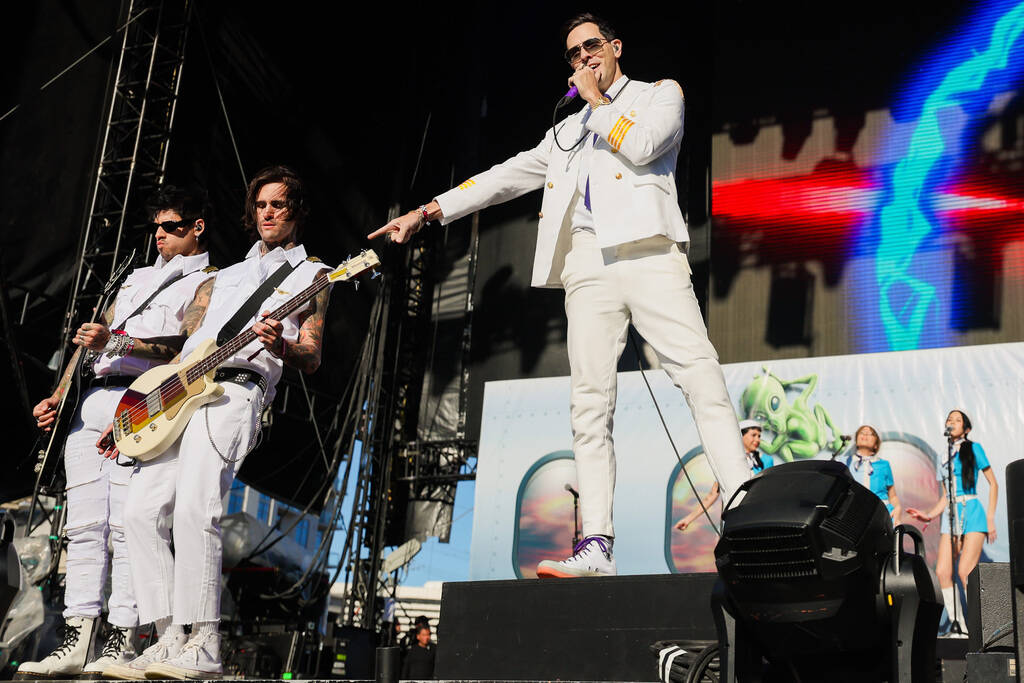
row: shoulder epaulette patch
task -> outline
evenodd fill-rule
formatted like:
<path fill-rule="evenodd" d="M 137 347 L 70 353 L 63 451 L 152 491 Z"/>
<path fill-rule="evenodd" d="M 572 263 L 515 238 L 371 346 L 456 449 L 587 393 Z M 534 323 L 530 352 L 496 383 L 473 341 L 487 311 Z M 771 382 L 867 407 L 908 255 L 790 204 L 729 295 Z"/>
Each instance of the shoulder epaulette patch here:
<path fill-rule="evenodd" d="M 206 268 L 202 269 L 202 272 L 206 273 L 210 273 L 218 271 L 218 267 L 214 266 L 210 265 L 212 266 L 207 266 Z"/>
<path fill-rule="evenodd" d="M 685 99 L 685 95 L 680 84 L 676 81 L 671 79 L 663 79 L 655 82 L 655 87 L 656 87 L 666 82 L 670 83 L 675 84 L 679 91 L 681 96 Z"/>
<path fill-rule="evenodd" d="M 314 256 L 310 256 L 305 259 L 308 261 L 316 263 L 322 263 L 322 260 L 319 258 Z"/>

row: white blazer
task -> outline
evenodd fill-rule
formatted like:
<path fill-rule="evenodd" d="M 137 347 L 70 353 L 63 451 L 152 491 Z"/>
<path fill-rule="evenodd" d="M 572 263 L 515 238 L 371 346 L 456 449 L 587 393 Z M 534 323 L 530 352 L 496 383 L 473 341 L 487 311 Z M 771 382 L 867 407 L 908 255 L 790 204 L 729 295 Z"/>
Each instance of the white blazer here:
<path fill-rule="evenodd" d="M 589 105 L 556 126 L 560 145 L 566 148 L 592 132 L 598 134 L 590 164 L 590 196 L 596 236 L 600 247 L 610 247 L 661 234 L 676 242 L 688 242 L 686 225 L 678 203 L 674 174 L 683 130 L 684 100 L 681 88 L 674 80 L 664 80 L 653 84 L 629 80 L 613 103 L 592 110 Z M 544 187 L 532 281 L 534 287 L 561 287 L 560 275 L 570 243 L 572 213 L 569 209 L 576 191 L 583 143 L 564 153 L 555 143 L 553 129 L 549 129 L 540 144 L 476 175 L 436 198 L 443 212 L 442 225 L 487 207 Z"/>

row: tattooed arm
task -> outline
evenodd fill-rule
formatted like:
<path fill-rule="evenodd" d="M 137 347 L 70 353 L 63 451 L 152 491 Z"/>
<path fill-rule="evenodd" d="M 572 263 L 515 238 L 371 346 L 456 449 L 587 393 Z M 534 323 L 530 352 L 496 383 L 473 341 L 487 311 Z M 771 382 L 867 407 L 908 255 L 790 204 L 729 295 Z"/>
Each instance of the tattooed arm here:
<path fill-rule="evenodd" d="M 178 356 L 187 338 L 200 326 L 209 304 L 215 278 L 211 277 L 200 284 L 195 293 L 193 300 L 185 310 L 180 334 L 142 339 L 136 338 L 134 347 L 130 355 L 134 357 L 158 360 L 172 360 Z"/>
<path fill-rule="evenodd" d="M 197 289 L 193 300 L 184 313 L 181 334 L 187 337 L 191 335 L 200 327 L 209 306 L 214 285 L 215 278 L 210 278 L 201 284 Z"/>
<path fill-rule="evenodd" d="M 322 340 L 325 316 L 329 298 L 329 287 L 319 292 L 313 299 L 308 310 L 301 316 L 298 337 L 295 342 L 286 342 L 282 336 L 283 324 L 279 321 L 269 319 L 254 324 L 253 329 L 266 349 L 283 360 L 285 364 L 310 375 L 317 370 L 321 361 Z M 261 315 L 266 316 L 270 312 L 264 311 Z"/>

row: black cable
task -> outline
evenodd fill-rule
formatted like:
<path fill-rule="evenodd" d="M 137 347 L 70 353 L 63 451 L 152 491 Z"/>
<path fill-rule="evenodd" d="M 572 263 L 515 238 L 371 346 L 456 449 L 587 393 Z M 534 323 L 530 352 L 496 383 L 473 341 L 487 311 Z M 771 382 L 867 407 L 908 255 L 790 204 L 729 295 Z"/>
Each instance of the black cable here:
<path fill-rule="evenodd" d="M 718 683 L 719 678 L 710 672 L 710 670 L 719 654 L 718 644 L 705 647 L 699 654 L 691 667 L 685 683 L 701 683 L 706 675 L 713 683 Z"/>
<path fill-rule="evenodd" d="M 153 8 L 146 8 L 141 11 L 106 37 L 87 51 L 56 75 L 39 87 L 38 91 L 41 92 L 52 84 L 90 55 L 108 42 L 116 35 L 125 29 L 152 9 Z M 20 103 L 15 105 L 0 117 L 0 123 L 20 108 L 23 105 Z"/>
<path fill-rule="evenodd" d="M 229 138 L 231 142 L 240 173 L 242 177 L 242 184 L 245 188 L 247 184 L 247 178 L 241 158 L 239 150 L 230 121 L 217 74 L 215 70 L 204 27 L 205 21 L 201 20 L 197 22 L 199 28 L 201 40 L 210 71 L 211 76 L 218 98 L 222 114 L 226 125 Z"/>
<path fill-rule="evenodd" d="M 586 131 L 578 141 L 568 148 L 562 147 L 558 139 L 558 129 L 556 128 L 557 116 L 559 110 L 573 101 L 573 98 L 563 97 L 556 105 L 553 112 L 552 121 L 552 130 L 555 143 L 562 152 L 570 152 L 587 138 L 592 132 Z M 624 90 L 631 80 L 627 76 L 626 81 L 609 103 L 613 103 Z"/>
<path fill-rule="evenodd" d="M 670 444 L 680 464 L 680 468 L 684 475 L 706 518 L 717 536 L 721 537 L 721 530 L 715 525 L 694 484 L 677 449 L 661 410 L 641 363 L 642 356 L 633 330 L 629 329 L 628 334 L 637 358 L 637 365 L 651 398 Z M 709 457 L 706 452 L 704 457 Z"/>

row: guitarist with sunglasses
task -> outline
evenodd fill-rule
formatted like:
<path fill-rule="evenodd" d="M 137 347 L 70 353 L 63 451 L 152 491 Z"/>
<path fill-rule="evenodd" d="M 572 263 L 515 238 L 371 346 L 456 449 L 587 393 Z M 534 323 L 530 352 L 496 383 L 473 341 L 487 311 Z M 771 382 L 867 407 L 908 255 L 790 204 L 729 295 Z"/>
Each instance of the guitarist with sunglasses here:
<path fill-rule="evenodd" d="M 186 309 L 200 286 L 212 284 L 213 277 L 206 248 L 206 193 L 165 186 L 147 204 L 158 256 L 151 267 L 138 268 L 128 275 L 101 321 L 81 324 L 71 342 L 94 353 L 93 376 L 84 387 L 77 410 L 64 410 L 72 419 L 63 451 L 67 490 L 65 620 L 61 645 L 40 661 L 21 663 L 16 678 L 45 678 L 100 677 L 106 667 L 135 657 L 132 640 L 138 620 L 122 515 L 131 470 L 97 453 L 98 442 L 127 386 L 146 370 L 169 361 L 181 349 L 185 337 L 178 336 Z M 55 393 L 35 406 L 33 412 L 40 430 L 54 430 L 64 381 Z M 109 635 L 98 658 L 89 664 L 99 624 L 108 570 L 112 581 L 108 608 Z M 75 373 L 79 353 L 64 372 Z M 113 549 L 112 561 L 108 556 L 108 536 Z"/>
<path fill-rule="evenodd" d="M 131 478 L 125 514 L 132 571 L 141 622 L 156 624 L 159 639 L 132 662 L 107 669 L 106 678 L 221 678 L 222 672 L 219 629 L 222 559 L 221 528 L 222 500 L 258 435 L 263 407 L 271 403 L 285 364 L 307 374 L 320 366 L 322 337 L 330 289 L 324 289 L 279 321 L 266 316 L 310 285 L 325 267 L 317 259 L 309 258 L 299 239 L 308 214 L 301 178 L 290 168 L 279 166 L 264 169 L 251 180 L 247 192 L 243 223 L 260 237 L 242 261 L 220 271 L 216 280 L 201 287 L 185 314 L 185 327 L 190 335 L 181 352 L 183 359 L 211 339 L 228 340 L 251 328 L 257 337 L 221 362 L 214 378 L 224 393 L 196 410 L 179 438 L 158 457 L 138 463 Z M 186 624 L 192 624 L 191 637 L 185 635 Z"/>

